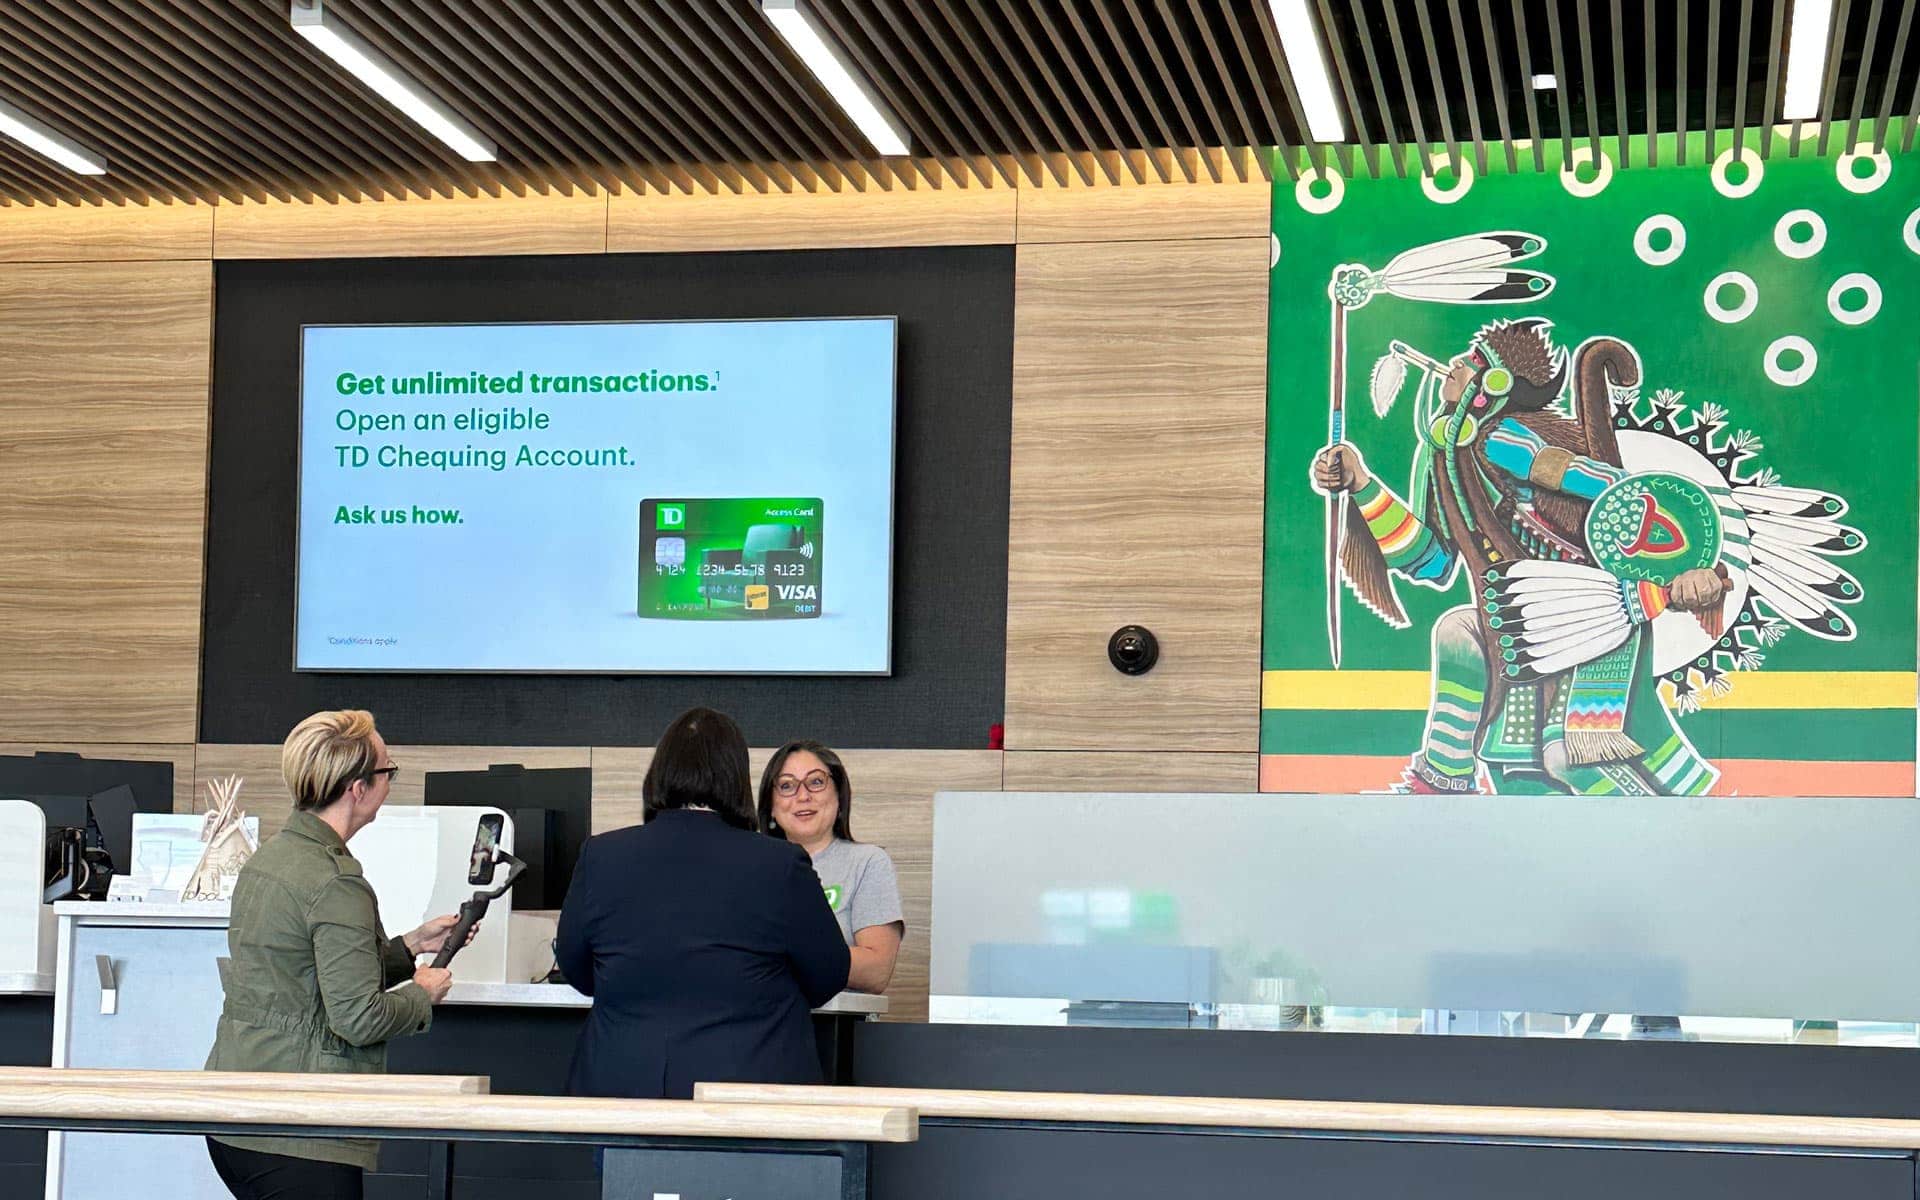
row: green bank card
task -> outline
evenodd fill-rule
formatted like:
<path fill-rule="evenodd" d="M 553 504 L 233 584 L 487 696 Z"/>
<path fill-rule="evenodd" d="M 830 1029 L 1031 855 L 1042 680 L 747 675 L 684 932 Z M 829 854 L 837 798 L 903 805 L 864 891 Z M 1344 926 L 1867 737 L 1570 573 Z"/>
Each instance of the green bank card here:
<path fill-rule="evenodd" d="M 690 620 L 741 620 L 811 618 L 821 615 L 822 502 L 817 498 L 664 498 L 643 500 L 639 512 L 637 612 L 643 618 Z"/>

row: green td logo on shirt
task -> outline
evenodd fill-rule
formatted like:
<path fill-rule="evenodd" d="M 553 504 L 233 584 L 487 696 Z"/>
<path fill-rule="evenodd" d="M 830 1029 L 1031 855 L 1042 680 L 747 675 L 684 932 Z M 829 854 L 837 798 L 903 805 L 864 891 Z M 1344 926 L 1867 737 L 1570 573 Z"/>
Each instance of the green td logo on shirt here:
<path fill-rule="evenodd" d="M 842 888 L 838 885 L 825 885 L 824 892 L 831 909 L 837 913 L 841 910 L 844 893 Z"/>

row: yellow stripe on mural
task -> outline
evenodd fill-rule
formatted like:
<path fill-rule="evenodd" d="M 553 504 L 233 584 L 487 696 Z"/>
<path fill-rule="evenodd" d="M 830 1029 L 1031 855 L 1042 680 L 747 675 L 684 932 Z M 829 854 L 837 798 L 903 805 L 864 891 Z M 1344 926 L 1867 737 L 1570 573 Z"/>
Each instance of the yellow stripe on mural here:
<path fill-rule="evenodd" d="M 1720 709 L 1878 709 L 1915 707 L 1919 679 L 1914 672 L 1886 671 L 1806 672 L 1766 671 L 1734 673 L 1732 690 L 1724 696 L 1703 696 L 1704 707 Z M 1275 670 L 1262 673 L 1262 708 L 1279 710 L 1420 711 L 1427 707 L 1430 674 L 1419 670 Z"/>
<path fill-rule="evenodd" d="M 1392 670 L 1270 670 L 1262 673 L 1262 708 L 1300 710 L 1426 710 L 1430 685 L 1428 671 Z"/>

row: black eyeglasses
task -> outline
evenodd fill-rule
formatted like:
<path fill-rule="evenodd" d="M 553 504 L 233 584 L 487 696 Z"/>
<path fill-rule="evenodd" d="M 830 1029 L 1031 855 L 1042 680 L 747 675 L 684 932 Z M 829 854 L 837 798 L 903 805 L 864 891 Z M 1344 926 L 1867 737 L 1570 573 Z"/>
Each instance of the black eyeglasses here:
<path fill-rule="evenodd" d="M 790 776 L 782 776 L 777 779 L 775 785 L 775 793 L 785 799 L 797 795 L 803 786 L 808 793 L 815 794 L 822 792 L 831 785 L 832 781 L 828 775 L 818 772 L 808 775 L 803 781 Z"/>
<path fill-rule="evenodd" d="M 383 775 L 387 776 L 390 784 L 395 780 L 400 769 L 399 764 L 389 764 L 388 766 L 376 768 L 368 772 L 366 779 L 370 782 L 376 777 Z"/>

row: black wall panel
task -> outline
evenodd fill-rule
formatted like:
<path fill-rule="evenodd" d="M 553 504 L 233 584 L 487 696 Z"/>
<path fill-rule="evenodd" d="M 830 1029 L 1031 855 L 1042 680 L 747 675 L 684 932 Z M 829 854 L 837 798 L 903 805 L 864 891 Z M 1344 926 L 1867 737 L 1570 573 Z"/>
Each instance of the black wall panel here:
<path fill-rule="evenodd" d="M 318 709 L 360 706 L 374 711 L 389 741 L 418 744 L 645 745 L 681 710 L 699 702 L 732 713 L 755 745 L 808 735 L 849 747 L 984 748 L 1003 701 L 1013 313 L 1013 249 L 1001 246 L 875 250 L 219 263 L 216 272 L 216 325 L 200 741 L 277 744 L 297 720 Z M 300 326 L 305 323 L 410 323 L 791 317 L 893 315 L 899 317 L 893 672 L 891 677 L 604 676 L 305 674 L 292 671 Z M 381 587 L 383 565 L 369 563 L 367 587 Z"/>

